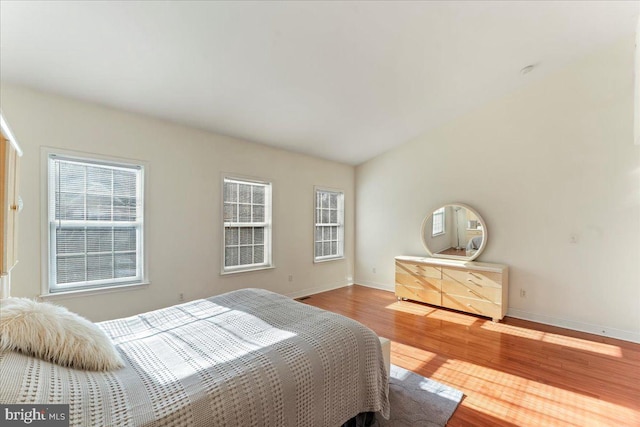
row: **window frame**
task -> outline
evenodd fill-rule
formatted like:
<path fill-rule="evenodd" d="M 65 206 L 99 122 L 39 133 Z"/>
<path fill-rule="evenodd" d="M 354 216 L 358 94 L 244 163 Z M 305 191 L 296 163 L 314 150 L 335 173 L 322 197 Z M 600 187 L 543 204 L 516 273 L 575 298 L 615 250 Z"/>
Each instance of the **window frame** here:
<path fill-rule="evenodd" d="M 313 236 L 312 240 L 313 244 L 313 251 L 314 263 L 319 263 L 345 259 L 345 194 L 344 190 L 319 186 L 314 186 L 313 211 Z M 317 223 L 318 195 L 321 192 L 332 193 L 336 193 L 339 195 L 337 208 L 338 214 L 338 223 Z M 318 226 L 323 227 L 330 227 L 337 226 L 337 245 L 338 253 L 335 255 L 326 255 L 318 256 L 316 252 L 316 243 L 322 242 L 326 241 L 324 239 L 318 242 L 316 240 L 316 232 Z"/>
<path fill-rule="evenodd" d="M 227 275 L 245 272 L 264 270 L 274 268 L 273 255 L 273 184 L 270 180 L 233 174 L 223 173 L 221 180 L 221 219 L 222 227 L 221 250 L 221 260 L 220 275 Z M 240 184 L 257 185 L 261 185 L 265 187 L 264 215 L 264 222 L 229 222 L 225 221 L 225 185 L 227 181 L 233 181 Z M 260 263 L 247 264 L 232 266 L 226 266 L 226 252 L 227 248 L 226 237 L 227 227 L 264 227 L 263 237 L 264 255 L 264 261 Z"/>
<path fill-rule="evenodd" d="M 144 161 L 68 150 L 49 147 L 41 147 L 41 244 L 41 297 L 45 299 L 129 290 L 149 286 L 148 254 L 146 249 L 147 223 L 147 211 L 146 188 L 148 177 L 148 163 Z M 136 278 L 117 278 L 94 280 L 69 284 L 56 284 L 56 277 L 55 256 L 57 256 L 54 232 L 51 227 L 55 227 L 56 219 L 51 220 L 50 213 L 54 207 L 55 194 L 50 191 L 54 186 L 50 181 L 49 167 L 53 157 L 86 164 L 118 168 L 135 169 L 139 171 L 136 196 L 140 204 L 140 212 L 135 221 L 128 221 L 118 225 L 135 224 L 137 236 L 136 241 Z M 85 220 L 87 219 L 68 224 L 80 226 L 87 223 L 96 222 L 95 227 L 105 226 L 115 221 Z"/>
<path fill-rule="evenodd" d="M 446 219 L 445 206 L 435 210 L 432 215 L 432 227 L 431 236 L 433 237 L 440 236 L 446 234 Z M 440 216 L 442 218 L 441 221 L 442 226 L 440 231 L 436 232 L 435 230 L 436 220 L 435 222 L 436 216 Z"/>

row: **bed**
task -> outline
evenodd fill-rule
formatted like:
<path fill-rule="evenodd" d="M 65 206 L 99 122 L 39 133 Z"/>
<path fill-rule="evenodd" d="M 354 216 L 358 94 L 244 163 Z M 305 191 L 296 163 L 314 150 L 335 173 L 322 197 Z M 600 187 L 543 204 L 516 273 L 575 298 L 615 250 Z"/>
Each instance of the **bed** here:
<path fill-rule="evenodd" d="M 386 418 L 389 412 L 388 379 L 378 338 L 375 333 L 359 323 L 345 317 L 300 303 L 284 296 L 260 289 L 244 289 L 205 299 L 198 300 L 131 317 L 98 323 L 113 341 L 125 362 L 125 368 L 103 372 L 75 370 L 11 351 L 0 354 L 0 403 L 43 404 L 70 403 L 70 426 L 339 426 L 361 413 L 379 412 Z"/>
<path fill-rule="evenodd" d="M 477 251 L 480 247 L 482 245 L 482 241 L 483 237 L 481 236 L 475 236 L 470 239 L 467 244 L 466 249 L 468 251 Z"/>

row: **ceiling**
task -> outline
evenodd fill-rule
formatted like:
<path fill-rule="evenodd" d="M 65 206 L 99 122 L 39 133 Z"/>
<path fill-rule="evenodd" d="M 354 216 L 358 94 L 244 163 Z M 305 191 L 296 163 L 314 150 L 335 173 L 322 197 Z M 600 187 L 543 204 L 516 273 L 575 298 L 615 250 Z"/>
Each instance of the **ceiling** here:
<path fill-rule="evenodd" d="M 640 7 L 638 1 L 482 2 L 196 2 L 182 1 L 78 2 L 74 1 L 14 2 L 0 1 L 0 75 L 2 80 L 205 129 L 222 134 L 355 165 L 525 85 L 635 31 Z M 520 69 L 532 63 L 538 66 L 530 73 L 521 76 Z"/>

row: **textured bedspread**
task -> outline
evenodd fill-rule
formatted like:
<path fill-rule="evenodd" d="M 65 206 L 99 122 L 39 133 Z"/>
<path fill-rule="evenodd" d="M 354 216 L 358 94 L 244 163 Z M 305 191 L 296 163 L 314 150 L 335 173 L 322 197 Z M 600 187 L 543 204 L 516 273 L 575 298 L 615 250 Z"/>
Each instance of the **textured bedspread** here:
<path fill-rule="evenodd" d="M 113 340 L 126 362 L 126 368 L 109 372 L 90 372 L 71 369 L 13 352 L 0 354 L 0 403 L 70 403 L 70 425 L 80 426 L 338 426 L 360 412 L 381 411 L 384 416 L 388 416 L 387 378 L 378 338 L 371 330 L 348 318 L 299 303 L 283 296 L 259 289 L 245 289 L 132 317 L 99 323 Z"/>

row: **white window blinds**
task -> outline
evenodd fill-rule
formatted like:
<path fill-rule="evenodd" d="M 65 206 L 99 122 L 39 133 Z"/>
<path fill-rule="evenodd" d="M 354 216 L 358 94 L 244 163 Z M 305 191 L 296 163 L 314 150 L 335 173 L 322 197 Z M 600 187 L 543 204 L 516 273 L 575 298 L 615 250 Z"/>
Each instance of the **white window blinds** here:
<path fill-rule="evenodd" d="M 73 158 L 50 154 L 48 162 L 48 184 L 49 208 L 48 212 L 49 234 L 49 292 L 56 292 L 86 288 L 120 285 L 141 282 L 143 277 L 143 207 L 142 188 L 143 166 L 118 164 L 86 159 Z"/>
<path fill-rule="evenodd" d="M 224 178 L 223 198 L 224 243 L 224 272 L 240 271 L 250 269 L 263 268 L 271 266 L 271 183 L 266 183 L 230 178 Z"/>
<path fill-rule="evenodd" d="M 318 261 L 340 258 L 344 256 L 344 193 L 339 191 L 316 189 L 315 218 L 314 259 Z"/>

